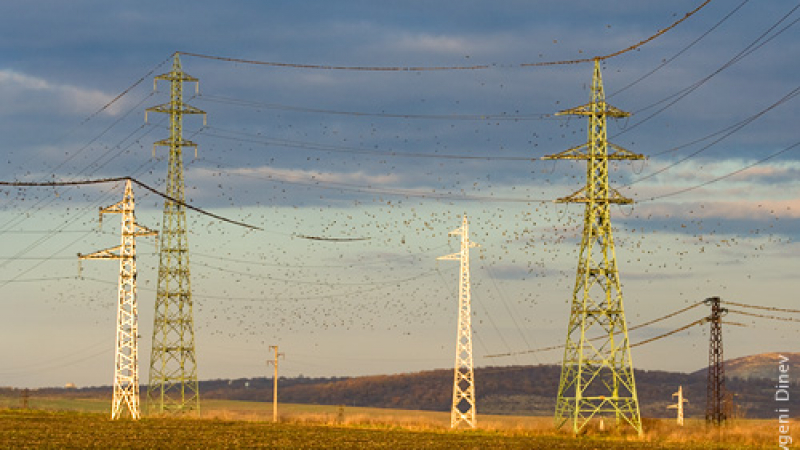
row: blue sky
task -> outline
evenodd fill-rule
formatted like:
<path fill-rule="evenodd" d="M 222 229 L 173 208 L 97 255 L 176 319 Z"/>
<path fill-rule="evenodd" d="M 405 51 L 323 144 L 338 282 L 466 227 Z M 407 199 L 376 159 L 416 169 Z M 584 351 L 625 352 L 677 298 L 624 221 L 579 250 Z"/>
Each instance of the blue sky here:
<path fill-rule="evenodd" d="M 131 175 L 162 188 L 167 167 L 163 148 L 152 154 L 152 143 L 167 136 L 164 118 L 152 113 L 145 124 L 144 109 L 168 101 L 166 84 L 153 91 L 153 75 L 165 72 L 174 51 L 287 63 L 364 66 L 490 66 L 482 70 L 376 72 L 268 67 L 182 56 L 184 70 L 200 79 L 199 95 L 189 86 L 190 103 L 208 112 L 207 128 L 198 117 L 186 118 L 186 135 L 199 144 L 198 155 L 185 155 L 187 196 L 194 205 L 265 228 L 252 232 L 191 213 L 192 280 L 195 297 L 199 370 L 201 379 L 265 375 L 269 344 L 286 351 L 285 375 L 344 375 L 403 372 L 452 366 L 455 336 L 457 263 L 437 262 L 435 257 L 456 251 L 457 240 L 446 236 L 468 214 L 474 239 L 483 246 L 473 254 L 476 365 L 559 363 L 559 351 L 489 359 L 488 355 L 563 344 L 582 222 L 582 208 L 551 203 L 583 186 L 585 167 L 576 163 L 533 160 L 580 144 L 586 140 L 585 121 L 551 114 L 589 101 L 592 64 L 524 67 L 520 64 L 575 59 L 611 53 L 647 38 L 700 5 L 699 1 L 646 2 L 475 2 L 215 2 L 122 4 L 90 1 L 9 1 L 0 5 L 0 131 L 4 137 L 0 180 L 42 181 Z M 650 157 L 647 161 L 614 165 L 613 184 L 638 204 L 613 210 L 618 259 L 629 323 L 634 326 L 714 295 L 740 302 L 793 308 L 800 208 L 797 87 L 798 17 L 794 2 L 713 2 L 679 26 L 637 50 L 604 61 L 603 76 L 610 103 L 634 115 L 608 124 L 611 142 Z M 4 190 L 0 199 L 0 232 L 4 238 L 0 275 L 5 310 L 0 325 L 8 336 L 0 345 L 0 386 L 107 385 L 111 383 L 116 264 L 85 261 L 80 279 L 75 255 L 117 245 L 118 225 L 108 218 L 98 232 L 96 208 L 118 201 L 122 186 Z M 707 330 L 695 329 L 633 350 L 636 367 L 693 371 L 706 365 Z M 795 324 L 730 315 L 731 320 L 749 325 L 725 331 L 727 357 L 796 349 Z M 157 257 L 152 240 L 139 239 L 142 378 L 147 379 Z M 701 308 L 632 333 L 633 343 L 675 329 L 702 316 Z M 137 190 L 139 222 L 156 228 L 161 220 L 160 199 Z M 349 243 L 307 241 L 295 235 L 371 238 Z M 133 84 L 127 94 L 97 115 L 99 109 Z"/>

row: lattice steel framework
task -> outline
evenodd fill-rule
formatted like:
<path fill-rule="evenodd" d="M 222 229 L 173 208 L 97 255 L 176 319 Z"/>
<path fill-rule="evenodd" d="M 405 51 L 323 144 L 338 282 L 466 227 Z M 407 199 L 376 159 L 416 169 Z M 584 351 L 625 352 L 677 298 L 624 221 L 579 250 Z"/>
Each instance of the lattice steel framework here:
<path fill-rule="evenodd" d="M 474 429 L 476 425 L 476 408 L 475 385 L 473 365 L 471 316 L 471 302 L 469 256 L 469 249 L 479 245 L 469 240 L 468 217 L 464 215 L 461 228 L 451 231 L 448 236 L 461 236 L 461 245 L 460 252 L 436 258 L 440 260 L 460 260 L 458 324 L 453 389 L 453 399 L 451 413 L 451 428 L 456 428 L 463 424 L 465 424 Z"/>
<path fill-rule="evenodd" d="M 160 80 L 170 81 L 170 103 L 150 107 L 147 111 L 169 114 L 170 137 L 155 143 L 153 147 L 164 146 L 169 148 L 166 194 L 179 202 L 167 199 L 164 204 L 162 227 L 160 239 L 160 255 L 148 392 L 148 405 L 151 412 L 160 414 L 199 410 L 199 396 L 189 261 L 185 207 L 180 202 L 185 202 L 182 151 L 185 147 L 198 148 L 196 144 L 183 138 L 183 115 L 188 114 L 206 114 L 200 110 L 183 102 L 183 82 L 199 82 L 182 71 L 179 55 L 175 53 L 171 72 L 155 77 L 154 85 Z"/>
<path fill-rule="evenodd" d="M 158 233 L 136 223 L 135 215 L 135 202 L 130 180 L 127 180 L 123 200 L 115 204 L 100 210 L 100 223 L 104 214 L 117 213 L 122 215 L 121 245 L 85 255 L 78 254 L 80 259 L 112 259 L 120 261 L 120 271 L 118 289 L 114 377 L 111 419 L 115 420 L 126 416 L 135 420 L 140 418 L 138 354 L 138 315 L 136 277 L 136 237 L 154 235 Z"/>
<path fill-rule="evenodd" d="M 710 334 L 709 363 L 707 375 L 707 397 L 706 412 L 705 416 L 707 423 L 718 426 L 722 424 L 726 419 L 724 408 L 725 388 L 724 362 L 723 353 L 722 330 L 722 317 L 728 310 L 720 307 L 720 297 L 712 297 L 705 300 L 705 303 L 711 305 L 711 315 L 706 319 L 710 324 Z"/>
<path fill-rule="evenodd" d="M 588 116 L 588 143 L 545 158 L 552 159 L 587 160 L 586 187 L 557 202 L 585 203 L 584 226 L 570 316 L 555 414 L 556 426 L 560 427 L 571 421 L 573 432 L 577 434 L 596 416 L 614 415 L 618 425 L 622 422 L 629 424 L 641 435 L 642 427 L 629 344 L 629 340 L 615 253 L 610 216 L 610 205 L 633 203 L 609 185 L 609 160 L 638 160 L 644 157 L 607 142 L 607 117 L 626 117 L 630 114 L 606 104 L 599 62 L 595 60 L 590 103 L 557 114 Z M 601 336 L 600 340 L 588 339 Z"/>

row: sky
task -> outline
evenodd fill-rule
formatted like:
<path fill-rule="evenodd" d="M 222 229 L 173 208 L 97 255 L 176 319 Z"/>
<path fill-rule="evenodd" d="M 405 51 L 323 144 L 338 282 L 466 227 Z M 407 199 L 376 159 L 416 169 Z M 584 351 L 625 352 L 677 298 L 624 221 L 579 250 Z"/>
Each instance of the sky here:
<path fill-rule="evenodd" d="M 189 239 L 199 379 L 268 376 L 269 345 L 280 345 L 282 376 L 335 376 L 399 373 L 453 367 L 456 334 L 458 263 L 435 259 L 458 250 L 458 239 L 447 236 L 467 214 L 474 242 L 471 267 L 475 365 L 480 367 L 560 363 L 561 351 L 527 351 L 564 343 L 583 223 L 583 207 L 553 202 L 584 186 L 586 169 L 582 162 L 540 160 L 587 141 L 585 119 L 553 114 L 589 102 L 593 64 L 528 65 L 609 55 L 650 37 L 701 5 L 701 1 L 443 1 L 168 2 L 14 1 L 0 3 L 0 180 L 41 182 L 132 176 L 163 191 L 167 153 L 152 143 L 168 136 L 166 116 L 144 110 L 169 100 L 169 86 L 152 78 L 169 70 L 174 52 L 181 52 L 182 69 L 199 80 L 199 89 L 186 85 L 186 102 L 206 112 L 208 118 L 185 117 L 184 132 L 199 148 L 184 155 L 187 201 L 196 207 L 264 229 L 250 230 L 189 211 Z M 611 184 L 636 204 L 611 209 L 628 326 L 645 323 L 714 296 L 744 304 L 796 309 L 800 168 L 797 85 L 800 7 L 795 2 L 713 1 L 681 24 L 637 49 L 601 62 L 608 103 L 633 115 L 608 122 L 609 141 L 648 159 L 611 164 Z M 76 256 L 119 244 L 118 217 L 107 217 L 99 228 L 97 209 L 121 200 L 123 183 L 92 186 L 0 189 L 0 288 L 5 312 L 0 317 L 0 385 L 22 387 L 108 385 L 112 383 L 117 263 L 77 260 Z M 729 313 L 724 338 L 726 358 L 797 349 L 797 323 Z M 694 372 L 707 364 L 708 324 L 631 349 L 635 368 Z M 142 382 L 148 378 L 158 255 L 153 238 L 137 239 Z M 709 314 L 705 305 L 631 332 L 632 344 L 679 328 Z M 366 67 L 483 67 L 479 69 L 367 71 L 247 64 L 195 55 L 306 65 Z M 138 222 L 160 228 L 162 199 L 136 188 Z M 797 315 L 729 306 L 737 310 L 797 319 Z M 299 236 L 360 239 L 351 241 L 307 240 Z"/>

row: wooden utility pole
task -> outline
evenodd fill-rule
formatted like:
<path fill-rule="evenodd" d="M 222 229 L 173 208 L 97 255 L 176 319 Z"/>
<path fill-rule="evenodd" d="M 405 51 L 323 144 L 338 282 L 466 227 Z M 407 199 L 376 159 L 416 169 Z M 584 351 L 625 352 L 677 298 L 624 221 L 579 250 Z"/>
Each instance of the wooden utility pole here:
<path fill-rule="evenodd" d="M 273 392 L 273 422 L 278 422 L 278 378 L 279 362 L 278 364 L 279 357 L 285 357 L 284 353 L 279 353 L 277 344 L 274 346 L 270 346 L 269 348 L 274 351 L 274 359 L 267 362 L 268 367 L 271 363 L 274 367 Z"/>

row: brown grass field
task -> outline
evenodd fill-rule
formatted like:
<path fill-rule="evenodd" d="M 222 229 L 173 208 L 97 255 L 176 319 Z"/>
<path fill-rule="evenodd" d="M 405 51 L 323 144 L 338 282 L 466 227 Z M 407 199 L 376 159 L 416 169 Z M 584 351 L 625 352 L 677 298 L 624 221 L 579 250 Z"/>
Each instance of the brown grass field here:
<path fill-rule="evenodd" d="M 92 399 L 31 399 L 28 410 L 19 409 L 19 399 L 0 398 L 0 448 L 327 448 L 335 449 L 360 448 L 429 449 L 467 448 L 484 449 L 740 449 L 777 448 L 777 424 L 767 420 L 749 420 L 732 422 L 720 431 L 708 430 L 701 421 L 687 420 L 687 425 L 679 429 L 671 419 L 645 419 L 645 436 L 641 438 L 626 432 L 592 430 L 578 437 L 554 430 L 551 417 L 499 416 L 479 415 L 478 430 L 449 430 L 449 413 L 315 405 L 280 405 L 280 422 L 272 424 L 272 404 L 258 402 L 208 401 L 203 403 L 200 417 L 166 418 L 146 418 L 137 422 L 125 420 L 111 422 L 108 418 L 109 402 Z"/>

